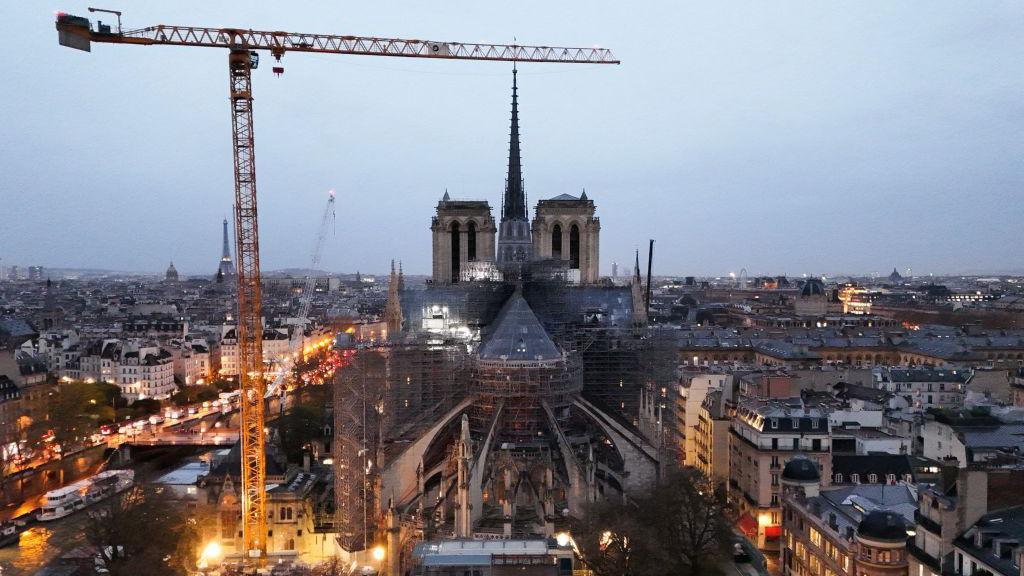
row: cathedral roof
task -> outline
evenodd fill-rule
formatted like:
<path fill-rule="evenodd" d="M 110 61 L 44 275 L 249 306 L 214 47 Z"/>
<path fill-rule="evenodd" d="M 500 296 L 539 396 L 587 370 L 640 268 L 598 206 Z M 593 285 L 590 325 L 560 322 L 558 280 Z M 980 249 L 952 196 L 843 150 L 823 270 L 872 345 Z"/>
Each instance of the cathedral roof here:
<path fill-rule="evenodd" d="M 494 331 L 480 349 L 480 359 L 496 360 L 500 359 L 517 361 L 550 360 L 561 358 L 561 353 L 549 336 L 524 298 L 517 292 L 511 297 L 497 317 Z"/>
<path fill-rule="evenodd" d="M 568 200 L 573 201 L 580 200 L 580 198 L 564 193 L 550 199 L 551 200 L 561 201 Z"/>

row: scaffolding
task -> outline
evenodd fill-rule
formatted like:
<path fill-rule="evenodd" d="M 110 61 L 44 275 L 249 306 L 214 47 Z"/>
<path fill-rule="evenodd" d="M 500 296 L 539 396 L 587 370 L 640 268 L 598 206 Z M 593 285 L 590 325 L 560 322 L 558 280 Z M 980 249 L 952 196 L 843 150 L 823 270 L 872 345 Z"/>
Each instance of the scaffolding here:
<path fill-rule="evenodd" d="M 438 343 L 423 336 L 397 343 L 356 349 L 351 361 L 336 376 L 335 413 L 335 464 L 336 520 L 342 545 L 347 551 L 362 550 L 373 545 L 373 535 L 378 532 L 383 521 L 379 471 L 393 455 L 468 395 L 468 358 L 465 346 L 455 342 Z"/>
<path fill-rule="evenodd" d="M 472 379 L 474 391 L 478 398 L 471 412 L 471 422 L 474 433 L 485 434 L 492 424 L 501 406 L 500 422 L 496 428 L 502 432 L 500 441 L 518 443 L 535 440 L 550 428 L 544 406 L 548 406 L 560 422 L 568 419 L 573 398 L 582 390 L 582 371 L 579 362 L 569 355 L 552 360 L 520 361 L 490 360 L 479 359 L 474 364 Z"/>
<path fill-rule="evenodd" d="M 337 522 L 342 545 L 349 550 L 365 549 L 383 529 L 385 501 L 396 497 L 395 505 L 413 502 L 407 494 L 381 494 L 379 471 L 463 401 L 473 399 L 469 414 L 473 439 L 482 440 L 491 428 L 499 432 L 491 445 L 523 465 L 523 473 L 549 468 L 566 486 L 570 472 L 557 448 L 559 442 L 569 445 L 579 463 L 593 456 L 621 476 L 623 463 L 604 434 L 571 406 L 581 394 L 608 416 L 646 436 L 656 446 L 668 446 L 665 440 L 675 421 L 675 404 L 667 399 L 675 379 L 676 359 L 674 335 L 634 325 L 631 289 L 612 286 L 572 286 L 554 274 L 526 279 L 518 288 L 547 335 L 563 353 L 519 359 L 478 353 L 481 341 L 487 344 L 498 328 L 500 312 L 518 287 L 514 283 L 484 281 L 401 292 L 401 302 L 405 323 L 403 331 L 387 344 L 357 349 L 350 362 L 337 376 L 335 400 Z M 416 517 L 420 530 L 446 534 L 451 508 L 443 502 L 453 495 L 432 493 L 428 501 L 398 512 Z M 423 473 L 445 465 L 444 479 L 454 477 L 449 461 L 458 436 L 458 423 L 454 421 L 435 438 L 422 457 Z M 439 332 L 425 311 L 440 310 L 445 324 Z M 426 486 L 426 477 L 420 491 L 452 490 L 451 484 Z M 469 336 L 456 337 L 452 325 L 471 327 Z M 597 474 L 605 480 L 605 469 Z"/>

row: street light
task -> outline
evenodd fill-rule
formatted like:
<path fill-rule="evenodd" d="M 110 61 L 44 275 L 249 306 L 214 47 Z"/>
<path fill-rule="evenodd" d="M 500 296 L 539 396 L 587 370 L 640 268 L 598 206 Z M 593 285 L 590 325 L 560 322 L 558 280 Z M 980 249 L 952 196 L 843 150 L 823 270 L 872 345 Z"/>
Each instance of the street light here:
<path fill-rule="evenodd" d="M 210 566 L 218 564 L 222 554 L 222 546 L 216 541 L 210 541 L 201 552 L 197 562 L 197 566 L 200 570 L 204 570 Z"/>

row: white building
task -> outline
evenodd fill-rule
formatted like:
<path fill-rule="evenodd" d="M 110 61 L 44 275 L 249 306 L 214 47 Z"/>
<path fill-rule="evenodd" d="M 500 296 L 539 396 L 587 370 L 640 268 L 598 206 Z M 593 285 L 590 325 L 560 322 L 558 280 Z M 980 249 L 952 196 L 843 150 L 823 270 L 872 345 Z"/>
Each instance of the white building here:
<path fill-rule="evenodd" d="M 874 371 L 877 387 L 907 399 L 911 407 L 923 410 L 929 408 L 954 409 L 963 407 L 966 387 L 972 376 L 970 369 L 945 368 L 883 367 Z"/>
<path fill-rule="evenodd" d="M 271 372 L 291 351 L 289 335 L 286 329 L 265 329 L 263 333 L 262 352 L 265 370 Z M 238 347 L 236 329 L 235 325 L 224 325 L 222 329 L 220 350 L 221 356 L 221 365 L 219 373 L 222 376 L 238 376 L 239 369 Z"/>
<path fill-rule="evenodd" d="M 175 391 L 173 364 L 173 357 L 168 351 L 156 346 L 145 346 L 124 352 L 118 368 L 118 375 L 117 384 L 121 389 L 122 393 L 129 401 L 133 401 L 144 398 L 166 398 Z"/>
<path fill-rule="evenodd" d="M 696 439 L 700 413 L 702 405 L 709 392 L 713 390 L 721 390 L 727 387 L 731 387 L 732 375 L 711 373 L 701 374 L 684 373 L 682 380 L 678 386 L 677 410 L 678 414 L 678 428 L 680 447 L 684 456 L 684 465 L 697 467 L 697 450 Z"/>
<path fill-rule="evenodd" d="M 177 380 L 187 386 L 198 384 L 211 378 L 212 371 L 210 350 L 206 340 L 188 338 L 181 341 L 174 341 L 170 351 L 173 357 L 174 375 Z"/>

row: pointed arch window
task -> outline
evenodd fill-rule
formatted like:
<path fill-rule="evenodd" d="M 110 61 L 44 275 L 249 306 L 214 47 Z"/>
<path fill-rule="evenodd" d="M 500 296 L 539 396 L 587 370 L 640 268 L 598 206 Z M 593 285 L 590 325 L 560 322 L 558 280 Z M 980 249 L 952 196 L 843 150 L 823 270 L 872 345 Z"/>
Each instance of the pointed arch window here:
<path fill-rule="evenodd" d="M 570 260 L 571 262 L 570 267 L 573 269 L 580 269 L 580 232 L 577 225 L 573 224 L 570 229 L 569 240 Z"/>
<path fill-rule="evenodd" d="M 475 220 L 468 223 L 467 236 L 467 261 L 477 261 L 477 226 Z"/>
<path fill-rule="evenodd" d="M 561 259 L 562 255 L 562 229 L 560 224 L 556 223 L 552 229 L 551 238 L 551 250 L 552 258 L 557 259 Z"/>
<path fill-rule="evenodd" d="M 459 281 L 460 273 L 460 257 L 461 251 L 460 226 L 458 222 L 453 222 L 451 226 L 451 259 L 451 280 L 454 284 Z"/>

